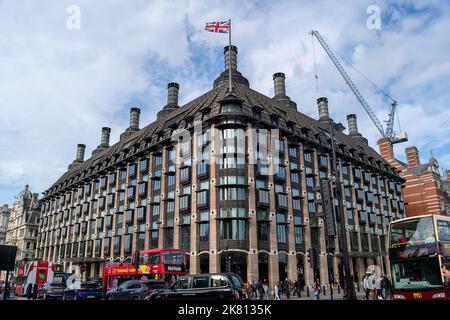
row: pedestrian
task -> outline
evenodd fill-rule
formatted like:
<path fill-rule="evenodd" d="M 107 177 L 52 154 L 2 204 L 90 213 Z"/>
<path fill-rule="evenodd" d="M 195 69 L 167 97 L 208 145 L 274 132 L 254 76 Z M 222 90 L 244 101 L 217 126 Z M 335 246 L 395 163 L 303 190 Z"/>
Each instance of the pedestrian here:
<path fill-rule="evenodd" d="M 6 281 L 4 285 L 3 292 L 3 300 L 9 300 L 10 298 L 10 285 L 9 281 Z"/>
<path fill-rule="evenodd" d="M 314 292 L 315 300 L 320 300 L 321 286 L 319 279 L 317 279 L 315 284 L 314 287 Z"/>
<path fill-rule="evenodd" d="M 279 282 L 277 282 L 274 287 L 274 300 L 281 300 L 280 297 L 280 287 Z"/>
<path fill-rule="evenodd" d="M 37 299 L 38 291 L 38 285 L 36 282 L 33 286 L 33 288 L 32 299 L 35 300 Z"/>
<path fill-rule="evenodd" d="M 367 272 L 364 277 L 363 280 L 363 286 L 365 294 L 365 300 L 369 300 L 370 290 L 369 282 L 370 272 Z"/>
<path fill-rule="evenodd" d="M 256 294 L 258 301 L 261 297 L 261 289 L 262 289 L 260 280 L 258 280 L 256 286 Z"/>
<path fill-rule="evenodd" d="M 285 284 L 286 288 L 286 294 L 288 300 L 290 298 L 291 284 L 290 280 L 287 279 L 285 283 L 287 284 Z"/>
<path fill-rule="evenodd" d="M 375 285 L 376 295 L 375 299 L 377 300 L 381 300 L 382 298 L 382 291 L 381 286 L 382 276 L 377 276 L 375 279 Z"/>
<path fill-rule="evenodd" d="M 251 287 L 249 282 L 247 281 L 244 285 L 246 299 L 249 299 L 250 297 L 251 291 Z"/>
<path fill-rule="evenodd" d="M 293 284 L 293 296 L 297 295 L 298 297 L 299 291 L 299 285 L 297 280 L 295 280 Z"/>
<path fill-rule="evenodd" d="M 269 300 L 269 288 L 266 280 L 264 280 L 263 285 L 264 294 L 264 298 L 265 300 Z"/>
<path fill-rule="evenodd" d="M 381 281 L 381 295 L 384 301 L 385 300 L 387 299 L 387 277 L 384 275 L 383 274 Z"/>
<path fill-rule="evenodd" d="M 252 297 L 255 296 L 256 296 L 256 292 L 257 286 L 256 280 L 253 280 L 252 285 Z"/>
<path fill-rule="evenodd" d="M 376 278 L 375 274 L 370 274 L 368 278 L 368 287 L 370 291 L 370 299 L 372 300 L 376 300 L 376 295 L 375 282 L 375 278 Z"/>

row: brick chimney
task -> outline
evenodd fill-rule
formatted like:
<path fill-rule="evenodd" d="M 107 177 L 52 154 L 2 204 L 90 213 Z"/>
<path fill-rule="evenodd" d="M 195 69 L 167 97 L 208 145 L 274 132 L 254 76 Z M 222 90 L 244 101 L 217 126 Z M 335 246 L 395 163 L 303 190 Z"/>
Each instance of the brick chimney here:
<path fill-rule="evenodd" d="M 417 166 L 421 164 L 420 161 L 418 149 L 414 146 L 410 146 L 412 147 L 407 147 L 405 150 L 407 161 L 408 166 L 410 167 Z"/>
<path fill-rule="evenodd" d="M 447 181 L 450 181 L 450 169 L 446 169 L 446 175 Z"/>
<path fill-rule="evenodd" d="M 393 148 L 391 141 L 387 138 L 380 138 L 377 143 L 379 146 L 379 152 L 381 156 L 382 157 L 386 160 L 389 160 L 394 159 L 394 155 Z"/>

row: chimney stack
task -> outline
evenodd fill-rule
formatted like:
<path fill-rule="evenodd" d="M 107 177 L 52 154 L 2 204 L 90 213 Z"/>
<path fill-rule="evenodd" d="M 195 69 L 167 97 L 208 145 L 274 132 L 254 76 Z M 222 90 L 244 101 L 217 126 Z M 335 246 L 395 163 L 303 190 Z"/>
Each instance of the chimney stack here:
<path fill-rule="evenodd" d="M 450 181 L 450 169 L 446 169 L 446 177 L 447 181 Z"/>
<path fill-rule="evenodd" d="M 231 70 L 237 70 L 237 55 L 238 51 L 236 46 L 232 45 L 231 48 Z M 230 61 L 228 56 L 229 56 L 230 53 L 229 46 L 225 46 L 227 47 L 224 47 L 224 56 L 225 62 L 224 60 L 225 66 L 225 70 L 228 70 L 229 68 Z"/>
<path fill-rule="evenodd" d="M 101 142 L 101 146 L 107 147 L 109 146 L 110 136 L 111 128 L 107 127 L 103 127 L 102 129 Z"/>
<path fill-rule="evenodd" d="M 86 145 L 82 144 L 78 144 L 77 147 L 76 162 L 80 163 L 84 161 L 84 157 Z"/>
<path fill-rule="evenodd" d="M 410 167 L 417 166 L 421 164 L 420 161 L 418 149 L 414 146 L 410 146 L 412 147 L 407 147 L 405 150 L 407 161 L 408 167 Z"/>
<path fill-rule="evenodd" d="M 285 74 L 280 72 L 273 74 L 274 88 L 275 98 L 280 97 L 286 97 L 285 77 Z"/>
<path fill-rule="evenodd" d="M 322 97 L 317 99 L 318 108 L 319 114 L 319 121 L 324 122 L 330 122 L 329 112 L 328 107 L 328 100 L 326 97 Z"/>
<path fill-rule="evenodd" d="M 138 108 L 131 108 L 130 111 L 130 124 L 129 129 L 134 130 L 132 131 L 139 130 L 139 123 L 140 111 L 142 111 Z"/>
<path fill-rule="evenodd" d="M 394 159 L 394 155 L 392 143 L 389 139 L 389 138 L 384 137 L 380 139 L 379 139 L 377 143 L 379 146 L 379 153 L 383 159 L 388 160 Z"/>
<path fill-rule="evenodd" d="M 178 106 L 178 100 L 179 84 L 174 82 L 170 82 L 172 83 L 168 83 L 168 92 L 167 105 L 174 106 Z"/>
<path fill-rule="evenodd" d="M 353 136 L 357 135 L 361 135 L 358 131 L 357 121 L 357 117 L 356 114 L 350 114 L 346 116 L 348 117 L 347 118 L 349 131 L 349 135 L 353 135 Z"/>

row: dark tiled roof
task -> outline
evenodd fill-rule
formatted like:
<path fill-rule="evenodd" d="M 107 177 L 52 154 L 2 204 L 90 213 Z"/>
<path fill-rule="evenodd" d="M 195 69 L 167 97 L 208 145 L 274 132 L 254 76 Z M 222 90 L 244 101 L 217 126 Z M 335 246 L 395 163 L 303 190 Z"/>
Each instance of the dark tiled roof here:
<path fill-rule="evenodd" d="M 164 114 L 155 121 L 136 132 L 131 132 L 121 140 L 110 147 L 97 153 L 82 163 L 73 167 L 65 173 L 49 188 L 44 199 L 57 193 L 68 187 L 84 180 L 93 174 L 106 170 L 129 157 L 155 146 L 160 142 L 170 138 L 172 128 L 183 127 L 183 121 L 201 119 L 202 110 L 210 109 L 210 118 L 220 115 L 220 101 L 228 95 L 228 87 L 225 81 L 218 81 L 227 75 L 223 74 L 216 80 L 214 88 L 183 106 L 167 114 Z M 287 124 L 294 127 L 294 135 L 288 135 L 300 137 L 302 133 L 304 138 L 314 143 L 318 142 L 316 135 L 320 135 L 324 130 L 328 131 L 328 126 L 306 115 L 299 112 L 294 108 L 282 104 L 250 88 L 244 80 L 233 82 L 235 96 L 242 100 L 242 112 L 244 116 L 254 120 L 252 108 L 259 107 L 261 111 L 261 122 L 265 123 L 270 126 L 272 116 L 277 117 L 279 130 L 288 130 Z M 343 148 L 340 153 L 343 157 L 353 151 L 357 157 L 363 156 L 362 163 L 366 163 L 370 160 L 373 166 L 382 170 L 392 170 L 377 152 L 359 139 L 353 138 L 335 130 L 335 137 L 339 146 Z M 393 177 L 398 177 L 397 173 L 392 171 Z M 322 133 L 322 140 L 326 140 Z"/>

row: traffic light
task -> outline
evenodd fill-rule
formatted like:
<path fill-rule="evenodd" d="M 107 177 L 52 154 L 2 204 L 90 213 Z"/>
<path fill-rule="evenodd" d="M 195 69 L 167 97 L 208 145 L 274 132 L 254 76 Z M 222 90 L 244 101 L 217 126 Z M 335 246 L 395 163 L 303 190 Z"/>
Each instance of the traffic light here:
<path fill-rule="evenodd" d="M 322 199 L 322 206 L 324 215 L 324 219 L 328 236 L 336 236 L 335 217 L 333 207 L 333 203 L 331 190 L 328 179 L 321 179 Z"/>

